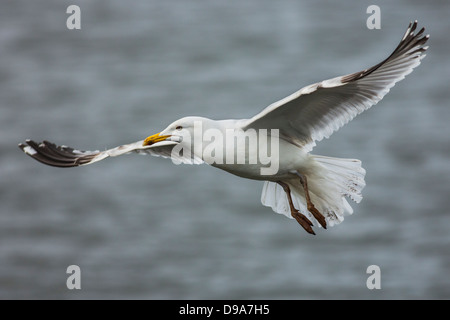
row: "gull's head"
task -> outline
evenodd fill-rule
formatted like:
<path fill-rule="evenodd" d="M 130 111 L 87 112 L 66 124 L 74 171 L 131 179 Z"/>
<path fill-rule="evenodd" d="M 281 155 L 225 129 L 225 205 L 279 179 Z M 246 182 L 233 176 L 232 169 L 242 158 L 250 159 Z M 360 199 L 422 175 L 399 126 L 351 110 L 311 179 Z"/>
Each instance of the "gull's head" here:
<path fill-rule="evenodd" d="M 147 146 L 163 141 L 168 141 L 183 142 L 183 136 L 190 135 L 191 137 L 194 136 L 194 127 L 198 127 L 203 126 L 204 123 L 208 123 L 212 121 L 212 120 L 206 118 L 198 117 L 185 117 L 171 123 L 168 127 L 159 133 L 150 136 L 145 139 L 142 146 Z"/>

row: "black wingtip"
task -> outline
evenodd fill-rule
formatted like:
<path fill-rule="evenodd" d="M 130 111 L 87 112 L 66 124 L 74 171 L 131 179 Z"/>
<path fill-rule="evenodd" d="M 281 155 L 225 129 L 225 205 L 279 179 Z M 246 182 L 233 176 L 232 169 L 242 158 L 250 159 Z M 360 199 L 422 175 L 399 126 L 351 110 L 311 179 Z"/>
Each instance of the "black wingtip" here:
<path fill-rule="evenodd" d="M 409 56 L 414 55 L 418 57 L 419 55 L 427 50 L 425 43 L 429 40 L 429 35 L 422 36 L 425 30 L 424 26 L 419 32 L 415 33 L 418 23 L 417 19 L 413 22 L 410 22 L 405 34 L 396 48 L 389 57 L 384 60 L 380 63 L 368 69 L 344 76 L 340 79 L 342 83 L 346 83 L 358 80 L 370 74 L 376 70 L 389 60 L 402 55 L 407 55 Z"/>
<path fill-rule="evenodd" d="M 89 163 L 97 156 L 98 152 L 92 152 L 76 151 L 71 148 L 63 146 L 58 146 L 46 140 L 40 143 L 38 143 L 30 139 L 26 139 L 26 144 L 20 143 L 19 148 L 30 157 L 44 164 L 56 167 L 74 167 Z"/>

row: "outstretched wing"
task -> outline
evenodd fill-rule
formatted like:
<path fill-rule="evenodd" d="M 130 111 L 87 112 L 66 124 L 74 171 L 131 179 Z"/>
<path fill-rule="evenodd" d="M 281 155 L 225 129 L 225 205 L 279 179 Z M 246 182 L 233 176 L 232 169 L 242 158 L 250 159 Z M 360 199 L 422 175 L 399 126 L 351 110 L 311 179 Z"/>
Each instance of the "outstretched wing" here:
<path fill-rule="evenodd" d="M 196 159 L 185 158 L 178 153 L 171 151 L 178 142 L 170 141 L 162 141 L 149 146 L 143 146 L 143 140 L 129 144 L 123 145 L 104 151 L 81 151 L 65 146 L 58 146 L 48 141 L 44 141 L 40 143 L 30 140 L 26 140 L 26 144 L 19 144 L 19 147 L 28 155 L 40 162 L 51 166 L 60 167 L 74 167 L 94 163 L 109 157 L 114 157 L 133 152 L 143 154 L 148 154 L 161 157 L 174 159 L 182 163 L 201 163 Z"/>
<path fill-rule="evenodd" d="M 334 132 L 354 118 L 355 116 L 379 102 L 397 82 L 401 80 L 420 64 L 421 59 L 425 57 L 424 53 L 428 47 L 424 46 L 430 35 L 422 36 L 425 30 L 423 27 L 416 35 L 417 21 L 410 24 L 405 34 L 397 47 L 389 57 L 380 63 L 366 70 L 312 84 L 279 101 L 274 103 L 252 118 L 243 123 L 243 129 L 279 129 L 280 137 L 304 149 L 308 152 L 315 146 L 315 142 L 327 138 Z"/>

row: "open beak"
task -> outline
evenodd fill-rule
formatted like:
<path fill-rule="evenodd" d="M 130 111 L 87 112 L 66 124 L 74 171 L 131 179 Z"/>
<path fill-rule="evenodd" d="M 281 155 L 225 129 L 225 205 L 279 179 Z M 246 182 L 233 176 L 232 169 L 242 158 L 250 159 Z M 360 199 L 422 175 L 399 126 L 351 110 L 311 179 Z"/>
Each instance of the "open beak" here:
<path fill-rule="evenodd" d="M 145 139 L 143 143 L 143 146 L 148 146 L 153 144 L 159 142 L 166 140 L 168 138 L 172 136 L 170 135 L 160 135 L 160 133 L 157 133 L 157 134 L 150 136 Z"/>

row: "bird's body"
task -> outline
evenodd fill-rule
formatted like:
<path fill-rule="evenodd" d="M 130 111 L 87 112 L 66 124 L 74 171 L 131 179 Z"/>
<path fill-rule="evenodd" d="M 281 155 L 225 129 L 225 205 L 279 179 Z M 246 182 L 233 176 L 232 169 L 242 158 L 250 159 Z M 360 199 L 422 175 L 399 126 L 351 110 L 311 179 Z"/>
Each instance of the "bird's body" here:
<path fill-rule="evenodd" d="M 257 143 L 266 141 L 268 149 L 263 156 L 270 156 L 271 151 L 271 138 L 270 131 L 260 131 L 254 130 L 256 136 L 254 145 L 249 145 L 248 140 L 249 134 L 242 127 L 242 120 L 227 120 L 223 121 L 215 121 L 219 126 L 222 131 L 225 138 L 225 143 L 219 142 L 223 147 L 222 156 L 218 159 L 209 157 L 209 153 L 204 149 L 211 148 L 215 141 L 202 141 L 203 148 L 201 154 L 195 155 L 201 157 L 204 162 L 209 163 L 213 166 L 243 178 L 255 180 L 272 181 L 277 181 L 281 179 L 288 179 L 292 177 L 291 170 L 299 170 L 305 172 L 312 168 L 314 161 L 309 153 L 285 140 L 276 138 L 278 141 L 278 156 L 272 159 L 278 168 L 274 174 L 262 175 L 261 169 L 268 168 L 269 164 L 262 160 L 257 149 Z M 230 148 L 226 148 L 227 141 L 226 136 L 226 131 L 234 133 L 228 135 L 235 137 L 233 153 L 234 157 L 231 161 L 227 161 L 226 152 L 230 152 Z M 243 161 L 238 161 L 237 155 L 241 156 Z M 255 161 L 251 161 L 252 156 L 256 154 Z M 205 121 L 212 121 L 206 118 Z M 238 143 L 245 141 L 248 143 Z M 251 150 L 253 146 L 256 150 Z"/>
<path fill-rule="evenodd" d="M 238 176 L 244 178 L 255 180 L 270 181 L 277 181 L 281 179 L 289 179 L 292 175 L 290 171 L 295 170 L 299 170 L 302 172 L 307 172 L 313 167 L 314 161 L 310 154 L 306 153 L 301 149 L 281 139 L 279 141 L 279 151 L 280 157 L 277 166 L 279 168 L 275 174 L 271 175 L 261 175 L 261 169 L 268 168 L 267 164 L 262 163 L 260 157 L 255 164 L 249 164 L 250 153 L 248 148 L 239 148 L 244 151 L 240 153 L 244 155 L 245 159 L 245 163 L 241 164 L 235 163 L 211 164 L 213 166 Z M 262 139 L 269 140 L 271 136 L 264 135 L 262 138 L 260 133 L 258 136 L 258 142 Z M 235 153 L 239 153 L 239 150 Z M 226 160 L 224 156 L 223 160 Z"/>
<path fill-rule="evenodd" d="M 365 185 L 364 180 L 365 171 L 361 166 L 361 161 L 354 159 L 345 159 L 317 156 L 306 152 L 301 148 L 283 139 L 278 139 L 278 151 L 279 157 L 273 157 L 273 161 L 279 161 L 276 165 L 278 169 L 275 174 L 265 175 L 260 174 L 262 169 L 267 169 L 269 165 L 258 157 L 256 162 L 251 164 L 249 159 L 253 153 L 249 149 L 249 145 L 236 146 L 235 154 L 244 155 L 244 163 L 238 164 L 236 158 L 230 163 L 226 163 L 227 157 L 223 156 L 220 161 L 210 164 L 215 167 L 240 177 L 248 179 L 265 181 L 261 200 L 264 205 L 271 207 L 274 211 L 292 218 L 289 202 L 283 189 L 277 182 L 286 183 L 289 187 L 295 207 L 301 212 L 308 212 L 304 189 L 296 173 L 300 173 L 308 178 L 309 192 L 312 202 L 321 213 L 325 215 L 328 224 L 333 225 L 342 221 L 345 212 L 349 213 L 353 212 L 344 196 L 348 196 L 353 200 L 358 202 L 362 199 L 361 194 L 362 189 Z M 237 121 L 235 129 L 227 128 L 236 132 L 235 136 L 239 137 L 245 133 L 239 125 L 240 121 Z M 272 137 L 261 132 L 257 136 L 257 141 L 267 141 Z M 210 146 L 209 141 L 203 141 L 203 145 Z M 203 157 L 203 161 L 208 163 L 211 159 Z M 198 153 L 196 156 L 201 157 Z"/>
<path fill-rule="evenodd" d="M 71 167 L 89 164 L 108 158 L 132 152 L 149 154 L 171 158 L 174 163 L 208 164 L 243 178 L 265 181 L 261 198 L 262 203 L 277 212 L 296 219 L 307 232 L 314 233 L 312 226 L 317 225 L 325 228 L 341 222 L 345 214 L 353 211 L 346 198 L 359 202 L 362 198 L 361 192 L 365 185 L 364 179 L 365 173 L 359 160 L 324 157 L 310 154 L 316 142 L 326 138 L 356 116 L 381 100 L 395 84 L 417 67 L 424 56 L 428 36 L 422 36 L 424 28 L 415 34 L 417 21 L 410 24 L 399 45 L 389 57 L 377 65 L 362 71 L 312 84 L 279 101 L 272 104 L 250 119 L 224 120 L 217 121 L 201 117 L 185 117 L 174 122 L 161 132 L 140 141 L 100 152 L 81 151 L 47 142 L 37 143 L 31 140 L 19 145 L 23 151 L 40 162 L 57 167 Z"/>

